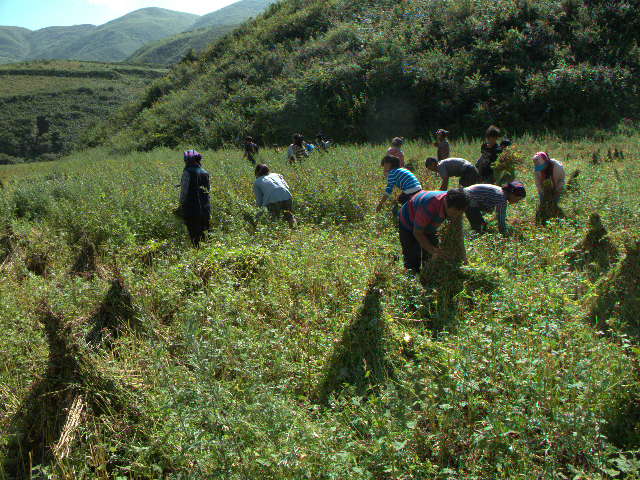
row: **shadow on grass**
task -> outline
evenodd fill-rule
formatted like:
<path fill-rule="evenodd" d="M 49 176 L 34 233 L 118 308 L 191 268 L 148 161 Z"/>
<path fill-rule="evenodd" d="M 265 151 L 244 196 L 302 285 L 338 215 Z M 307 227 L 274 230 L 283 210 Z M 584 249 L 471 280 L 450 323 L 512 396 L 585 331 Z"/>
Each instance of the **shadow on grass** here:
<path fill-rule="evenodd" d="M 341 340 L 336 346 L 327 366 L 322 379 L 311 396 L 311 402 L 318 404 L 326 404 L 331 395 L 338 392 L 348 385 L 354 387 L 354 394 L 364 396 L 379 385 L 386 383 L 389 378 L 393 376 L 393 367 L 387 355 L 388 350 L 387 343 L 390 332 L 387 324 L 383 317 L 382 295 L 384 286 L 388 279 L 386 273 L 376 273 L 374 278 L 370 281 L 361 306 L 354 320 L 344 329 Z"/>

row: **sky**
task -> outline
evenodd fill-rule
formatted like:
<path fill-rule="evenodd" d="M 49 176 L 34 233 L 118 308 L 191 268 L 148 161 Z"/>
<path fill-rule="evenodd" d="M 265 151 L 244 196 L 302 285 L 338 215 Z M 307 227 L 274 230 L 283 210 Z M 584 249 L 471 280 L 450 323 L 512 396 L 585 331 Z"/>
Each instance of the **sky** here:
<path fill-rule="evenodd" d="M 205 15 L 239 0 L 0 0 L 0 26 L 16 26 L 34 30 L 52 26 L 68 26 L 80 24 L 87 24 L 100 25 L 140 8 L 153 7 L 158 7 L 181 12 Z"/>

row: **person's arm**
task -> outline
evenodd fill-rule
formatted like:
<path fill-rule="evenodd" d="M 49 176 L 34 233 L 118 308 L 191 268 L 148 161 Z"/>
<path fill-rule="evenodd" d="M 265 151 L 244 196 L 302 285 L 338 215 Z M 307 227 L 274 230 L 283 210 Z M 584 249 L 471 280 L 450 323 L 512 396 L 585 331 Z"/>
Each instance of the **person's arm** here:
<path fill-rule="evenodd" d="M 376 208 L 376 212 L 379 212 L 382 208 L 383 204 L 384 204 L 388 197 L 386 194 L 384 195 L 383 195 L 378 204 Z"/>
<path fill-rule="evenodd" d="M 542 173 L 540 172 L 534 172 L 534 177 L 535 185 L 537 192 L 540 197 L 542 197 L 543 193 L 542 182 Z"/>
<path fill-rule="evenodd" d="M 246 158 L 248 154 L 247 148 L 245 147 L 244 151 L 243 158 Z"/>
<path fill-rule="evenodd" d="M 469 263 L 467 257 L 465 244 L 464 237 L 464 233 L 462 228 L 460 228 L 460 233 L 461 237 L 460 240 L 462 247 L 462 260 L 464 265 L 468 265 Z M 458 221 L 462 222 L 462 218 L 456 221 Z"/>
<path fill-rule="evenodd" d="M 503 236 L 507 236 L 506 216 L 507 202 L 500 204 L 496 205 L 495 210 L 495 214 L 498 225 L 498 230 Z"/>
<path fill-rule="evenodd" d="M 450 258 L 450 253 L 444 250 L 434 247 L 429 241 L 423 231 L 414 227 L 413 232 L 414 236 L 424 250 L 425 250 L 430 254 L 434 256 L 438 256 L 444 258 Z"/>
<path fill-rule="evenodd" d="M 449 181 L 449 177 L 448 176 L 444 176 L 443 178 L 442 176 L 442 183 L 440 187 L 440 191 L 447 191 Z"/>
<path fill-rule="evenodd" d="M 262 207 L 263 197 L 263 196 L 262 192 L 257 183 L 258 182 L 254 182 L 253 187 L 253 191 L 255 198 L 256 203 L 259 208 Z"/>
<path fill-rule="evenodd" d="M 179 205 L 182 206 L 186 201 L 187 194 L 189 189 L 189 182 L 190 176 L 186 168 L 183 172 L 181 179 L 181 189 L 179 199 Z"/>

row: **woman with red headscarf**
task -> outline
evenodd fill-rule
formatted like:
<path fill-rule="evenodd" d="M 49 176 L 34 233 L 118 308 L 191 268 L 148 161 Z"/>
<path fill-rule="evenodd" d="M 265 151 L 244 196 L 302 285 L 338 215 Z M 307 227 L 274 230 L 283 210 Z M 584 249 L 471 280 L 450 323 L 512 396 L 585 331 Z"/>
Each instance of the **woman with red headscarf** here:
<path fill-rule="evenodd" d="M 561 196 L 564 192 L 565 186 L 565 171 L 562 163 L 554 159 L 549 158 L 548 154 L 544 152 L 538 152 L 533 156 L 534 170 L 534 176 L 536 188 L 542 204 L 544 197 L 544 191 L 548 188 L 553 190 L 553 201 L 557 204 Z"/>

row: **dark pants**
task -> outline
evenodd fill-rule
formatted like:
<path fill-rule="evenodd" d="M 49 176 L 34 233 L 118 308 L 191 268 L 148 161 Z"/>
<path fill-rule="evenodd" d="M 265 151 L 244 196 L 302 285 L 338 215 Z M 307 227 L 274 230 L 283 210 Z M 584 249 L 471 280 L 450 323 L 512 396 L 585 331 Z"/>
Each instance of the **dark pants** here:
<path fill-rule="evenodd" d="M 460 178 L 459 183 L 462 187 L 468 187 L 477 183 L 480 177 L 476 167 L 472 166 L 465 170 Z"/>
<path fill-rule="evenodd" d="M 292 199 L 289 199 L 267 204 L 266 207 L 267 209 L 274 217 L 279 218 L 281 213 L 283 214 L 283 218 L 291 223 L 293 217 L 292 212 Z"/>
<path fill-rule="evenodd" d="M 198 247 L 201 241 L 205 239 L 204 232 L 208 231 L 210 227 L 210 215 L 205 216 L 187 217 L 184 218 L 193 247 Z"/>
<path fill-rule="evenodd" d="M 479 233 L 483 233 L 486 231 L 487 225 L 483 218 L 482 213 L 479 207 L 474 207 L 468 206 L 465 211 L 466 218 L 468 219 L 471 229 Z"/>
<path fill-rule="evenodd" d="M 417 192 L 409 193 L 409 194 L 402 192 L 397 198 L 397 204 L 400 206 L 404 205 L 407 202 L 415 195 L 421 191 L 415 191 Z"/>
<path fill-rule="evenodd" d="M 403 255 L 404 265 L 407 270 L 412 270 L 419 272 L 422 264 L 426 262 L 431 256 L 426 250 L 424 250 L 414 235 L 412 231 L 408 230 L 401 226 L 399 228 L 399 237 Z M 439 243 L 439 237 L 435 234 L 425 234 L 428 241 L 436 248 Z"/>

